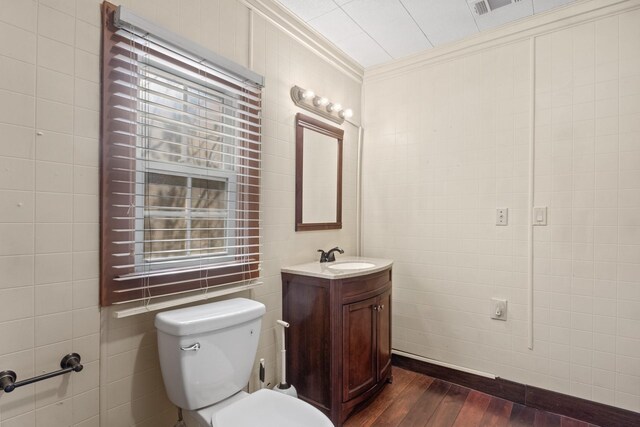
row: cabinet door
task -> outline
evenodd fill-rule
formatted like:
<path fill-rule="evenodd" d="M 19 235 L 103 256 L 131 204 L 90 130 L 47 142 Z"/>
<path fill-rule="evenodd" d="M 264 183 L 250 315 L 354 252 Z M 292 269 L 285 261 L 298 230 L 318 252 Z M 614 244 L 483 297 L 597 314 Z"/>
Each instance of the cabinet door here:
<path fill-rule="evenodd" d="M 372 387 L 377 382 L 377 368 L 376 355 L 377 351 L 376 336 L 376 320 L 378 313 L 377 308 L 378 296 L 343 306 L 343 401 L 346 402 Z"/>
<path fill-rule="evenodd" d="M 379 296 L 378 303 L 379 304 L 377 314 L 378 314 L 377 329 L 377 368 L 378 380 L 384 380 L 384 375 L 388 375 L 391 363 L 391 290 L 388 290 Z"/>

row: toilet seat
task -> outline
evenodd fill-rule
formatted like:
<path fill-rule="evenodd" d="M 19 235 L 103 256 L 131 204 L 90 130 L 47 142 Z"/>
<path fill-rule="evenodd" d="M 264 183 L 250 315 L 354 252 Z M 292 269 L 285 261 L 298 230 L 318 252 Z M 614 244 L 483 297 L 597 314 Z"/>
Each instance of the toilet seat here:
<path fill-rule="evenodd" d="M 213 414 L 211 420 L 212 427 L 254 427 L 258 426 L 267 427 L 333 427 L 331 421 L 317 409 L 299 399 L 268 389 L 261 389 L 227 406 Z"/>

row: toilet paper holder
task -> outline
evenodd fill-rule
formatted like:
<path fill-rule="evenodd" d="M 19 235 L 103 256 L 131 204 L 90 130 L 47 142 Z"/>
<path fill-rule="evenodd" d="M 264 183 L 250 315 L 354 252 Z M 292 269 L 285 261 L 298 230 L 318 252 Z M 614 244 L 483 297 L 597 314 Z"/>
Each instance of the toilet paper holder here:
<path fill-rule="evenodd" d="M 47 373 L 20 381 L 16 382 L 17 376 L 15 372 L 11 370 L 7 370 L 0 372 L 0 389 L 6 393 L 12 392 L 15 388 L 41 381 L 71 372 L 78 372 L 82 371 L 83 367 L 81 363 L 81 356 L 77 353 L 71 353 L 66 355 L 62 358 L 60 363 L 61 369 L 59 370 Z"/>

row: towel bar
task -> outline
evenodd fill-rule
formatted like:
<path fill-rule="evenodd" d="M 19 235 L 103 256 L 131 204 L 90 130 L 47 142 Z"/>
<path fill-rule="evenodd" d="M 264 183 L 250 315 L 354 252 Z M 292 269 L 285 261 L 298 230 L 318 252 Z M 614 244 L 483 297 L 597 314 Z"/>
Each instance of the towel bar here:
<path fill-rule="evenodd" d="M 17 376 L 15 372 L 11 370 L 8 370 L 0 372 L 0 390 L 1 390 L 7 393 L 12 392 L 15 388 L 41 381 L 71 372 L 79 372 L 83 369 L 83 365 L 80 363 L 81 359 L 80 355 L 76 353 L 70 353 L 63 357 L 60 363 L 61 369 L 56 371 L 51 372 L 16 382 Z"/>

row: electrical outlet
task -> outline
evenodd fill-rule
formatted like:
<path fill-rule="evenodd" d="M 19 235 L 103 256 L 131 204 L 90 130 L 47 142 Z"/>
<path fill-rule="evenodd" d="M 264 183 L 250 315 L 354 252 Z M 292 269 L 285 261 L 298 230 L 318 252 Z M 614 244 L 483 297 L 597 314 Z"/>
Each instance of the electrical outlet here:
<path fill-rule="evenodd" d="M 492 319 L 507 321 L 507 299 L 492 298 L 490 306 L 490 314 Z"/>
<path fill-rule="evenodd" d="M 496 211 L 496 225 L 501 226 L 506 226 L 508 223 L 508 208 L 497 208 Z"/>

